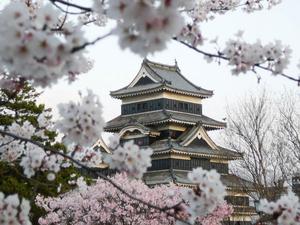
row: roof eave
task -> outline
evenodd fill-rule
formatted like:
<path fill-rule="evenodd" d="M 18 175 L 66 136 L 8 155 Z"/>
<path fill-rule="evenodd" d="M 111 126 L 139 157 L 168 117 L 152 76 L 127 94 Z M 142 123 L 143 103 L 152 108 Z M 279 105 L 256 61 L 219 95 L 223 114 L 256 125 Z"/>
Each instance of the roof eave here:
<path fill-rule="evenodd" d="M 161 85 L 161 86 L 151 89 L 144 90 L 140 91 L 129 92 L 124 94 L 120 93 L 115 93 L 119 91 L 119 90 L 110 92 L 111 97 L 118 99 L 122 99 L 124 98 L 136 96 L 141 95 L 149 94 L 162 91 L 167 91 L 179 94 L 181 94 L 189 96 L 198 97 L 203 99 L 207 98 L 212 97 L 213 93 L 206 93 L 208 94 L 202 93 L 190 92 L 188 91 L 176 89 L 165 85 Z"/>
<path fill-rule="evenodd" d="M 239 156 L 235 156 L 219 155 L 211 153 L 210 154 L 193 152 L 182 151 L 171 149 L 173 150 L 169 149 L 168 150 L 154 151 L 152 155 L 153 156 L 157 155 L 161 155 L 173 153 L 178 154 L 190 156 L 195 156 L 202 157 L 213 158 L 219 159 L 236 160 L 241 158 Z"/>
<path fill-rule="evenodd" d="M 175 123 L 188 125 L 192 125 L 192 126 L 196 124 L 195 122 L 191 122 L 176 120 L 171 118 L 169 119 L 159 121 L 155 121 L 143 124 L 144 125 L 154 125 L 167 123 L 171 122 Z M 219 125 L 221 126 L 206 124 L 202 124 L 204 127 L 209 128 L 216 130 L 223 129 L 227 126 L 225 125 L 226 126 Z M 110 132 L 117 131 L 123 128 L 122 126 L 111 127 L 107 126 L 108 127 L 104 127 L 104 131 Z"/>

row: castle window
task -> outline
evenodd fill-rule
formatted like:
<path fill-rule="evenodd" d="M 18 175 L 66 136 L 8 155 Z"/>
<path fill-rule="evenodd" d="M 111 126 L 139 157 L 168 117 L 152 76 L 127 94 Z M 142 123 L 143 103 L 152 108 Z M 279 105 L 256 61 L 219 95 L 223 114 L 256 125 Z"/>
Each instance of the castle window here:
<path fill-rule="evenodd" d="M 148 103 L 143 103 L 143 107 L 142 107 L 144 111 L 148 109 Z"/>
<path fill-rule="evenodd" d="M 192 113 L 194 112 L 193 107 L 193 105 L 191 104 L 189 104 L 189 112 Z"/>
<path fill-rule="evenodd" d="M 186 103 L 184 103 L 184 109 L 187 113 L 188 109 L 188 104 Z"/>
<path fill-rule="evenodd" d="M 132 113 L 135 113 L 136 112 L 136 108 L 134 104 L 132 107 Z"/>
<path fill-rule="evenodd" d="M 179 110 L 183 110 L 183 103 L 181 101 L 179 104 Z"/>
<path fill-rule="evenodd" d="M 201 114 L 202 110 L 201 105 L 197 104 L 180 101 L 168 99 L 155 99 L 157 100 L 153 100 L 135 103 L 127 104 L 122 105 L 121 109 L 122 115 L 145 112 L 150 111 L 163 109 L 167 109 L 176 111 L 187 112 L 197 114 Z"/>
<path fill-rule="evenodd" d="M 174 101 L 173 105 L 174 109 L 177 109 L 177 102 Z"/>
<path fill-rule="evenodd" d="M 151 100 L 149 103 L 149 109 L 150 111 L 153 110 L 153 102 Z"/>

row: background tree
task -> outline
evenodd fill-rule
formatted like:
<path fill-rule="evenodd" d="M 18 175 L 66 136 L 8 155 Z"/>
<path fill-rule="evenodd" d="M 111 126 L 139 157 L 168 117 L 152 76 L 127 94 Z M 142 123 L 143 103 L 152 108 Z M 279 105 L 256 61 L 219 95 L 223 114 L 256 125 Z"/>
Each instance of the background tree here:
<path fill-rule="evenodd" d="M 252 94 L 242 99 L 238 104 L 233 107 L 228 107 L 227 113 L 228 127 L 225 132 L 225 140 L 229 147 L 243 154 L 243 159 L 232 166 L 232 171 L 252 181 L 258 196 L 252 196 L 257 199 L 266 198 L 272 200 L 276 199 L 285 190 L 284 183 L 290 180 L 293 173 L 293 162 L 295 162 L 295 158 L 293 159 L 290 146 L 285 145 L 286 138 L 282 131 L 284 127 L 290 127 L 282 114 L 283 109 L 279 109 L 275 98 L 270 98 L 265 90 L 257 94 Z M 294 121 L 290 121 L 295 125 Z"/>
<path fill-rule="evenodd" d="M 280 117 L 279 122 L 279 131 L 277 137 L 282 143 L 283 146 L 291 151 L 291 158 L 296 159 L 296 160 L 291 161 L 295 163 L 294 166 L 299 169 L 300 155 L 300 95 L 294 92 L 286 91 L 282 96 L 280 100 L 280 104 L 278 104 L 279 113 Z"/>

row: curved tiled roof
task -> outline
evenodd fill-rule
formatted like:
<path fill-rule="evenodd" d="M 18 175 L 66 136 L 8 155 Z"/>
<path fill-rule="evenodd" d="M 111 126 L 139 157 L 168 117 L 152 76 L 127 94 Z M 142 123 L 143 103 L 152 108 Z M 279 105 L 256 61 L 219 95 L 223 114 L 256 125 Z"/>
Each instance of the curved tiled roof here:
<path fill-rule="evenodd" d="M 177 65 L 173 66 L 166 65 L 152 62 L 146 59 L 142 62 L 142 66 L 147 72 L 151 76 L 158 82 L 149 84 L 133 86 L 134 87 L 127 86 L 118 90 L 110 92 L 112 97 L 118 98 L 122 98 L 130 96 L 133 96 L 155 92 L 164 91 L 168 91 L 186 95 L 196 96 L 198 97 L 205 98 L 209 97 L 213 95 L 213 91 L 205 89 L 195 85 L 182 75 Z"/>
<path fill-rule="evenodd" d="M 168 169 L 170 170 L 150 171 L 149 171 L 145 173 L 143 178 L 146 183 L 146 184 L 151 185 L 164 184 L 168 184 L 172 182 L 180 184 L 189 186 L 193 186 L 194 184 L 189 181 L 187 177 L 188 172 L 191 172 L 186 170 Z M 247 189 L 253 189 L 253 183 L 249 181 L 243 179 L 237 176 L 230 174 L 222 174 L 221 176 L 221 180 L 223 184 L 228 188 L 226 189 L 235 189 L 237 188 L 241 190 L 241 191 Z"/>
<path fill-rule="evenodd" d="M 105 131 L 118 131 L 124 127 L 128 124 L 135 122 L 139 123 L 143 125 L 151 125 L 171 122 L 184 124 L 189 125 L 194 125 L 200 123 L 205 127 L 212 129 L 220 129 L 226 127 L 226 123 L 221 122 L 208 117 L 203 115 L 192 114 L 167 110 L 159 110 L 155 111 L 152 111 L 134 114 L 126 115 L 121 115 L 107 122 L 105 127 Z"/>
<path fill-rule="evenodd" d="M 239 153 L 235 151 L 218 146 L 218 149 L 212 149 L 207 145 L 199 145 L 183 146 L 177 141 L 179 140 L 162 140 L 154 142 L 150 147 L 154 151 L 153 155 L 162 155 L 169 154 L 173 153 L 178 154 L 193 156 L 208 158 L 219 158 L 232 160 L 235 159 L 241 159 L 242 155 Z"/>

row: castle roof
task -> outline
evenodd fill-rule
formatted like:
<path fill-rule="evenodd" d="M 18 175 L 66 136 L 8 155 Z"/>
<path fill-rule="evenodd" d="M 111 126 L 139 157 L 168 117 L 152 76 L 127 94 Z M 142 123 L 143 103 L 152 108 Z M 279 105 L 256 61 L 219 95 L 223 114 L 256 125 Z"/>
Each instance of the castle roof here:
<path fill-rule="evenodd" d="M 160 156 L 173 154 L 180 155 L 191 156 L 207 158 L 213 158 L 224 159 L 228 160 L 241 159 L 242 155 L 235 151 L 218 146 L 218 150 L 213 150 L 207 146 L 204 145 L 195 147 L 196 146 L 181 146 L 179 143 L 175 142 L 170 143 L 163 141 L 159 142 L 157 142 L 153 145 L 149 146 L 153 149 L 153 157 L 158 157 Z"/>
<path fill-rule="evenodd" d="M 189 171 L 184 170 L 170 169 L 166 169 L 168 170 L 150 171 L 149 171 L 145 173 L 143 178 L 146 184 L 149 185 L 166 184 L 175 183 L 184 186 L 191 186 L 195 185 L 187 178 L 187 175 Z M 221 178 L 222 183 L 226 186 L 227 190 L 235 189 L 244 190 L 252 190 L 254 187 L 252 182 L 243 179 L 235 175 L 229 174 L 223 174 L 222 173 Z"/>
<path fill-rule="evenodd" d="M 179 68 L 176 63 L 174 66 L 157 63 L 152 62 L 147 59 L 144 59 L 141 67 L 139 72 L 131 83 L 125 87 L 110 93 L 112 97 L 121 99 L 127 97 L 153 93 L 157 92 L 166 91 L 172 92 L 180 94 L 198 97 L 203 98 L 207 98 L 213 96 L 213 91 L 205 89 L 195 85 L 182 75 Z"/>
<path fill-rule="evenodd" d="M 125 115 L 121 115 L 107 122 L 104 129 L 109 132 L 114 131 L 118 131 L 120 130 L 129 124 L 135 123 L 139 123 L 145 126 L 150 125 L 160 124 L 174 122 L 172 123 L 177 123 L 187 125 L 196 125 L 198 122 L 208 129 L 220 129 L 226 127 L 226 123 L 215 120 L 204 115 L 191 114 L 182 112 L 178 112 L 169 110 L 156 110 L 158 111 L 153 111 L 134 114 Z"/>

